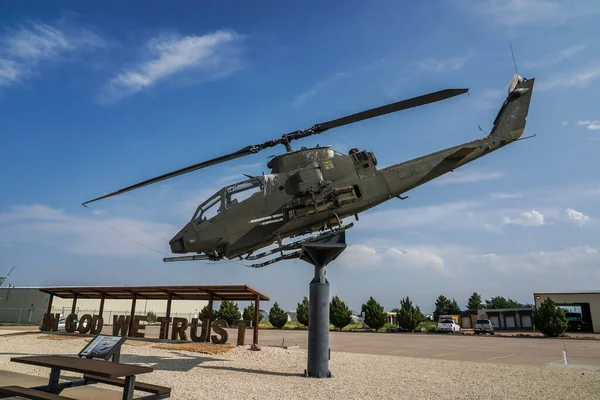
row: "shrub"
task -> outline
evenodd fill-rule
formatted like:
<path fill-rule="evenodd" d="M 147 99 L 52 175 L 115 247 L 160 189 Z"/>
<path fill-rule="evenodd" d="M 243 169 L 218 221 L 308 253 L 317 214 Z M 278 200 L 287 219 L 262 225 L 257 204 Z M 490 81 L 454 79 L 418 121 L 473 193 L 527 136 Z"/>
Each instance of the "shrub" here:
<path fill-rule="evenodd" d="M 155 313 L 153 311 L 149 311 L 147 314 L 147 322 L 150 323 L 155 323 L 157 321 L 157 317 Z"/>
<path fill-rule="evenodd" d="M 347 306 L 338 296 L 334 296 L 330 304 L 330 322 L 337 328 L 341 331 L 341 330 L 351 322 L 352 318 L 352 312 Z"/>
<path fill-rule="evenodd" d="M 556 337 L 562 335 L 566 330 L 568 326 L 568 322 L 564 310 L 561 308 L 557 307 L 556 303 L 550 298 L 546 298 L 539 308 L 535 309 L 533 313 L 533 323 L 545 336 Z"/>
<path fill-rule="evenodd" d="M 203 307 L 198 316 L 199 320 L 201 320 L 209 318 L 209 312 L 208 305 L 207 305 Z M 213 309 L 212 315 L 212 319 L 215 320 L 218 316 L 218 312 L 214 310 Z"/>
<path fill-rule="evenodd" d="M 424 317 L 420 310 L 418 306 L 414 307 L 408 296 L 405 299 L 401 300 L 401 306 L 400 311 L 397 315 L 399 326 L 410 331 L 414 331 L 419 325 L 423 321 Z"/>
<path fill-rule="evenodd" d="M 243 320 L 248 321 L 253 321 L 254 319 L 255 308 L 254 303 L 251 303 L 250 305 L 243 309 Z"/>
<path fill-rule="evenodd" d="M 305 296 L 302 301 L 301 303 L 298 303 L 296 311 L 297 315 L 296 316 L 299 323 L 303 325 L 308 327 L 309 323 L 309 301 L 307 297 Z"/>
<path fill-rule="evenodd" d="M 225 300 L 221 302 L 220 308 L 218 312 L 218 318 L 225 320 L 231 327 L 234 321 L 238 321 L 241 317 L 241 313 L 240 312 L 237 304 L 231 301 Z"/>
<path fill-rule="evenodd" d="M 477 315 L 478 311 L 478 310 L 482 309 L 483 306 L 481 296 L 476 292 L 474 292 L 470 298 L 468 300 L 467 308 L 470 314 L 473 315 Z"/>
<path fill-rule="evenodd" d="M 377 301 L 370 297 L 366 304 L 363 304 L 361 309 L 364 314 L 364 320 L 366 325 L 373 329 L 377 331 L 387 322 L 387 316 L 385 312 L 383 307 Z"/>
<path fill-rule="evenodd" d="M 288 320 L 288 314 L 284 310 L 280 308 L 277 302 L 275 302 L 269 313 L 269 322 L 275 327 L 281 330 Z"/>

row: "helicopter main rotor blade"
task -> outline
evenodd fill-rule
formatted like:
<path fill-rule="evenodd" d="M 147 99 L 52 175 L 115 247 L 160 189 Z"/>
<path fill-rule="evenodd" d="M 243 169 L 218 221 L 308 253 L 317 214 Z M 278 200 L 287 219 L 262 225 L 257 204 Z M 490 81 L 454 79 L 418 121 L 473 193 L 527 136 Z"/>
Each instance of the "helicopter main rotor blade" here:
<path fill-rule="evenodd" d="M 210 166 L 258 152 L 258 146 L 248 146 L 236 152 L 196 164 L 171 172 L 144 181 L 119 190 L 82 203 L 85 207 L 86 204 L 124 193 L 164 180 Z"/>
<path fill-rule="evenodd" d="M 81 205 L 85 205 L 93 202 L 124 193 L 177 176 L 220 163 L 257 153 L 263 149 L 281 144 L 285 145 L 288 150 L 292 150 L 289 144 L 290 141 L 321 133 L 327 130 L 383 115 L 439 101 L 465 93 L 469 89 L 446 89 L 440 91 L 400 101 L 350 115 L 323 123 L 317 124 L 310 128 L 305 130 L 300 130 L 285 134 L 281 138 L 268 141 L 261 144 L 253 145 L 245 147 L 235 152 L 164 174 L 85 202 Z"/>
<path fill-rule="evenodd" d="M 287 135 L 288 140 L 294 140 L 315 134 L 319 134 L 333 128 L 339 127 L 372 118 L 391 113 L 423 105 L 443 100 L 462 94 L 466 93 L 469 89 L 446 89 L 439 91 L 430 93 L 378 107 L 315 125 L 311 128 L 307 130 L 293 132 Z"/>
<path fill-rule="evenodd" d="M 447 89 L 400 101 L 361 112 L 316 125 L 319 132 L 323 132 L 327 130 L 368 119 L 379 116 L 431 103 L 443 100 L 462 94 L 466 93 L 469 89 Z"/>

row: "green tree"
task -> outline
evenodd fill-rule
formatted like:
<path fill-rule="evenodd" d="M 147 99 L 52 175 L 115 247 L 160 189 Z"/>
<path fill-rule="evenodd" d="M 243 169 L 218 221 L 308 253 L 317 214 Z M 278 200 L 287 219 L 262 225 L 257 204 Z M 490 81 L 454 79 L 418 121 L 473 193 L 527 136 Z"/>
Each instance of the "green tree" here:
<path fill-rule="evenodd" d="M 452 299 L 452 301 L 448 309 L 448 314 L 452 315 L 456 315 L 461 313 L 461 310 L 458 304 L 455 299 Z"/>
<path fill-rule="evenodd" d="M 509 298 L 507 299 L 501 296 L 497 296 L 485 301 L 486 305 L 486 309 L 498 309 L 519 308 L 525 308 L 525 305 L 518 302 Z"/>
<path fill-rule="evenodd" d="M 209 312 L 208 305 L 205 305 L 199 313 L 198 317 L 199 319 L 200 320 L 209 318 Z M 214 310 L 213 309 L 212 315 L 212 319 L 215 320 L 218 316 L 218 311 Z"/>
<path fill-rule="evenodd" d="M 218 317 L 226 321 L 231 326 L 233 325 L 233 321 L 237 321 L 241 318 L 241 314 L 238 307 L 237 303 L 231 301 L 225 300 L 220 302 L 221 304 L 218 313 Z"/>
<path fill-rule="evenodd" d="M 301 303 L 298 303 L 296 311 L 296 316 L 299 323 L 303 325 L 308 327 L 309 323 L 309 301 L 307 297 L 305 296 L 302 301 Z"/>
<path fill-rule="evenodd" d="M 451 305 L 451 303 L 449 299 L 442 295 L 440 295 L 436 300 L 434 314 L 433 312 L 434 321 L 438 321 L 440 315 L 444 315 L 449 314 L 449 310 Z"/>
<path fill-rule="evenodd" d="M 468 300 L 467 308 L 470 314 L 473 315 L 477 315 L 478 310 L 482 309 L 483 306 L 481 296 L 476 292 L 474 292 Z"/>
<path fill-rule="evenodd" d="M 420 310 L 419 306 L 414 307 L 408 296 L 407 298 L 401 300 L 401 307 L 397 315 L 397 318 L 399 326 L 405 329 L 413 331 L 417 328 L 424 318 L 424 316 Z"/>
<path fill-rule="evenodd" d="M 558 307 L 552 299 L 546 298 L 540 306 L 540 307 L 534 310 L 532 316 L 533 322 L 537 329 L 547 336 L 554 337 L 558 336 L 564 333 L 568 326 L 568 321 L 566 317 L 565 312 L 562 308 Z"/>
<path fill-rule="evenodd" d="M 366 325 L 371 328 L 377 331 L 384 326 L 387 321 L 387 315 L 385 312 L 383 307 L 372 297 L 370 297 L 366 304 L 363 304 L 361 310 L 364 315 L 364 320 Z"/>
<path fill-rule="evenodd" d="M 147 314 L 147 322 L 150 323 L 155 323 L 157 321 L 157 317 L 155 313 L 153 311 L 149 311 Z"/>
<path fill-rule="evenodd" d="M 254 303 L 250 303 L 250 305 L 244 308 L 243 313 L 243 317 L 242 315 L 243 320 L 253 322 L 254 320 L 255 308 Z"/>
<path fill-rule="evenodd" d="M 269 322 L 275 327 L 281 330 L 286 323 L 287 323 L 288 319 L 288 314 L 284 310 L 280 308 L 276 301 L 273 306 L 269 312 Z"/>
<path fill-rule="evenodd" d="M 338 296 L 334 296 L 330 304 L 330 322 L 337 328 L 341 331 L 343 327 L 347 326 L 351 322 L 352 318 L 352 312 L 347 306 Z"/>

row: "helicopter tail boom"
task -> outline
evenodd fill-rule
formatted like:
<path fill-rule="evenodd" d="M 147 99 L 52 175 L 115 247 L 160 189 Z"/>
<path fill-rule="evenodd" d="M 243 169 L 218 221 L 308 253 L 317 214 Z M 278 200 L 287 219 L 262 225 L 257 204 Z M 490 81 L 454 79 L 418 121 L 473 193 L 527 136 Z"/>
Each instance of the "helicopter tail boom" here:
<path fill-rule="evenodd" d="M 534 79 L 525 79 L 516 74 L 509 86 L 508 94 L 499 111 L 494 123 L 494 127 L 488 136 L 395 165 L 380 170 L 388 186 L 390 197 L 398 197 L 410 190 L 445 174 L 516 141 L 526 139 L 521 137 L 524 132 L 534 84 Z"/>

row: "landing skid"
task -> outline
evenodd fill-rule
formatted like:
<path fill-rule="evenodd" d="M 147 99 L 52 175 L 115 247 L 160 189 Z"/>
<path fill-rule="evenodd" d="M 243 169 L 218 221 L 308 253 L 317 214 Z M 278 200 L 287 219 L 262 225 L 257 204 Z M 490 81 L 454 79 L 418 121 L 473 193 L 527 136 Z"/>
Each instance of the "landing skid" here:
<path fill-rule="evenodd" d="M 283 245 L 281 243 L 277 248 L 254 255 L 251 253 L 244 257 L 240 257 L 240 259 L 252 261 L 260 259 L 280 252 L 280 256 L 264 262 L 250 265 L 253 268 L 260 268 L 284 260 L 299 258 L 300 256 L 302 246 L 309 243 L 320 242 L 328 239 L 336 235 L 353 227 L 353 223 L 342 226 L 314 236 Z M 202 254 L 196 254 L 198 255 L 187 256 L 167 257 L 162 259 L 165 262 L 196 261 L 219 261 L 212 257 Z M 291 250 L 298 250 L 290 253 L 284 254 L 285 251 L 289 251 Z"/>
<path fill-rule="evenodd" d="M 351 223 L 318 235 L 297 241 L 285 245 L 281 245 L 277 248 L 255 255 L 249 255 L 244 258 L 246 260 L 255 260 L 266 257 L 278 252 L 282 255 L 266 262 L 249 265 L 253 268 L 259 268 L 284 260 L 298 258 L 300 257 L 301 251 L 296 249 L 301 249 L 303 245 L 310 243 L 323 241 L 335 236 L 353 227 L 353 223 Z M 298 250 L 291 253 L 285 254 L 282 252 L 291 250 Z"/>

